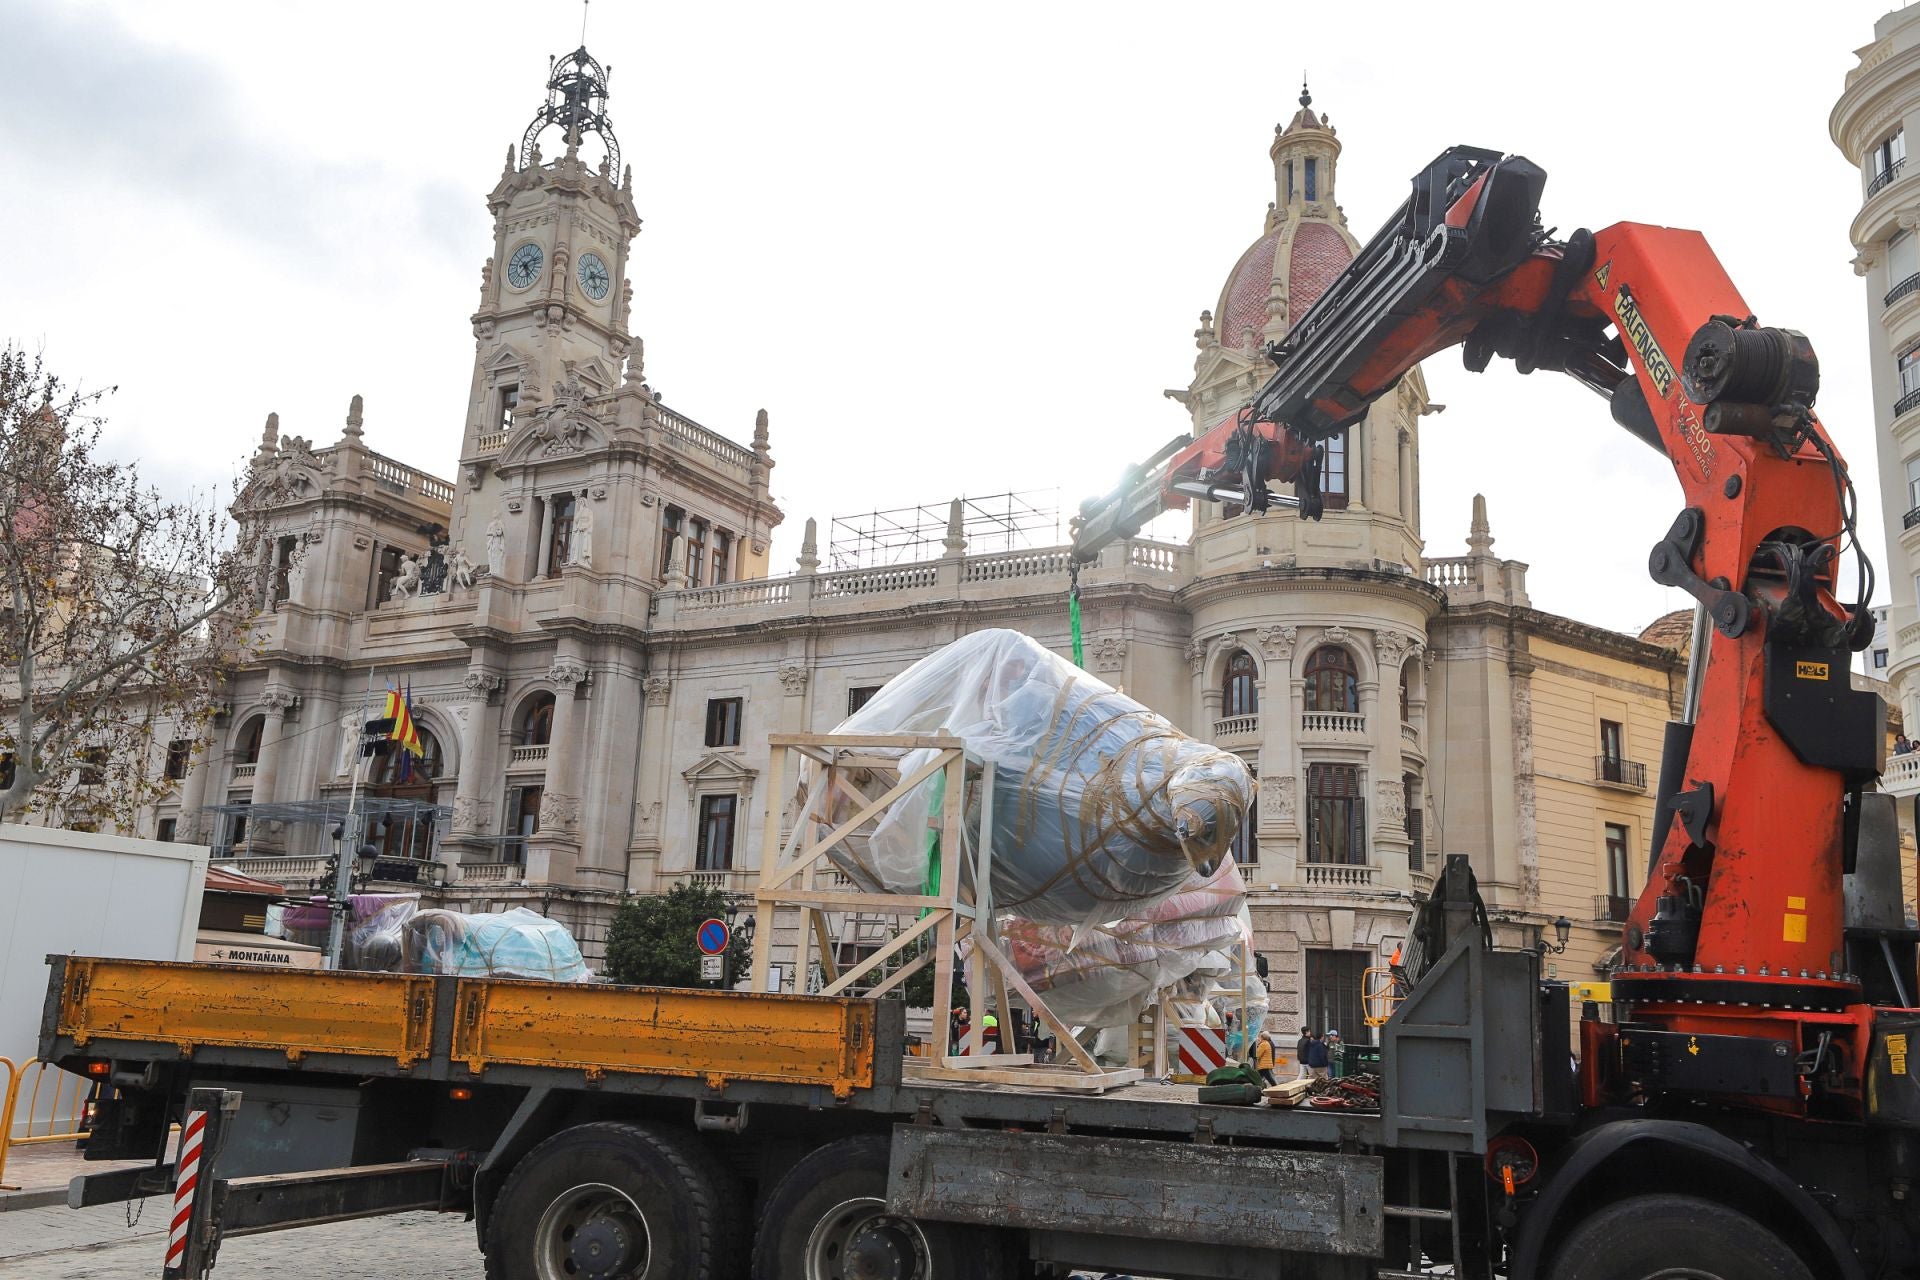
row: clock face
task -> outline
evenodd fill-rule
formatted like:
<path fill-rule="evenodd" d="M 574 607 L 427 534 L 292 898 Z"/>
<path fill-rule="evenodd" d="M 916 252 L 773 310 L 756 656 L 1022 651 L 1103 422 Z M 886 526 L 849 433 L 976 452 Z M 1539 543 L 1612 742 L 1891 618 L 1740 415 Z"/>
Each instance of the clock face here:
<path fill-rule="evenodd" d="M 543 252 L 537 244 L 527 243 L 516 249 L 510 258 L 507 269 L 507 282 L 516 289 L 523 289 L 531 285 L 540 275 L 544 262 Z"/>
<path fill-rule="evenodd" d="M 580 284 L 585 293 L 595 301 L 603 300 L 609 291 L 611 279 L 609 269 L 601 258 L 592 252 L 587 252 L 581 256 L 578 266 L 578 275 Z"/>

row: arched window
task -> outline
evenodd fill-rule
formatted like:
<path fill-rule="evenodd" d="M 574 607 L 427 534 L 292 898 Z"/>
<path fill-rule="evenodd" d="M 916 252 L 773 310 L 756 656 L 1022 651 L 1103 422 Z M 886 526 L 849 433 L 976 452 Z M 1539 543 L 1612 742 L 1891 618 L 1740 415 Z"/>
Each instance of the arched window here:
<path fill-rule="evenodd" d="M 1411 690 L 1412 666 L 1410 662 L 1402 666 L 1400 678 L 1400 712 L 1403 723 L 1411 723 Z"/>
<path fill-rule="evenodd" d="M 531 696 L 524 705 L 517 723 L 514 738 L 515 745 L 545 745 L 550 742 L 553 716 L 556 700 L 553 692 L 543 691 Z"/>
<path fill-rule="evenodd" d="M 423 727 L 417 727 L 424 755 L 415 758 L 396 745 L 391 751 L 377 759 L 369 785 L 429 784 L 441 776 L 444 765 L 442 748 L 432 733 Z"/>
<path fill-rule="evenodd" d="M 265 720 L 263 716 L 256 715 L 245 723 L 236 741 L 235 750 L 235 763 L 246 764 L 258 764 L 262 747 Z"/>
<path fill-rule="evenodd" d="M 1237 650 L 1227 661 L 1223 690 L 1223 716 L 1230 717 L 1254 715 L 1258 713 L 1257 667 L 1250 654 L 1244 650 Z"/>
<path fill-rule="evenodd" d="M 1305 711 L 1358 713 L 1357 673 L 1352 655 L 1343 646 L 1323 645 L 1310 654 L 1305 671 Z"/>

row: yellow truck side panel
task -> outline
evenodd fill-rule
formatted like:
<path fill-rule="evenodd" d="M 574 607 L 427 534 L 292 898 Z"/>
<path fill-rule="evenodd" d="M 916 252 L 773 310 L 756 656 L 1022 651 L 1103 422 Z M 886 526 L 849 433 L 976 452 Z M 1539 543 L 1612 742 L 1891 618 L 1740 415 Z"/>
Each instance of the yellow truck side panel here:
<path fill-rule="evenodd" d="M 830 1085 L 838 1095 L 873 1084 L 875 1007 L 868 1001 L 654 988 L 620 988 L 538 983 L 463 981 L 459 984 L 452 1056 L 477 1073 L 494 1064 L 541 1065 L 564 1063 L 595 1073 L 614 1071 Z"/>
<path fill-rule="evenodd" d="M 505 980 L 451 980 L 420 976 L 316 971 L 268 972 L 246 967 L 67 957 L 57 1030 L 82 1049 L 92 1040 L 165 1042 L 187 1056 L 203 1045 L 278 1050 L 295 1062 L 310 1054 L 347 1054 L 391 1059 L 404 1070 L 432 1056 L 436 1001 L 451 985 L 454 1012 L 451 1042 L 437 1050 L 475 1074 L 503 1065 L 580 1070 L 593 1079 L 611 1072 L 705 1078 L 717 1088 L 730 1079 L 826 1086 L 839 1098 L 874 1084 L 877 1006 L 869 1000 Z"/>
<path fill-rule="evenodd" d="M 315 1052 L 391 1057 L 405 1068 L 428 1054 L 433 1018 L 435 979 L 415 976 L 314 971 L 278 973 L 243 967 L 75 958 L 68 960 L 58 1029 L 82 1047 L 93 1038 L 151 1040 L 175 1044 L 186 1055 L 202 1045 L 281 1049 L 293 1060 Z"/>

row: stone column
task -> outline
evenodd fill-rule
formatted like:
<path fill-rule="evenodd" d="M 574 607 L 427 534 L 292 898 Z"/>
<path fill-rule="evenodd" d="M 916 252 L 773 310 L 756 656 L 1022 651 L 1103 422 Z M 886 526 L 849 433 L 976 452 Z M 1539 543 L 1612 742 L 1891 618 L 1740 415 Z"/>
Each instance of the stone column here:
<path fill-rule="evenodd" d="M 1302 822 L 1300 811 L 1299 750 L 1299 716 L 1303 687 L 1292 671 L 1298 629 L 1287 625 L 1273 625 L 1258 630 L 1253 638 L 1264 664 L 1260 706 L 1261 755 L 1260 780 L 1261 880 L 1285 884 L 1294 882 L 1300 857 Z"/>
<path fill-rule="evenodd" d="M 213 835 L 212 825 L 201 811 L 207 803 L 207 792 L 219 747 L 219 737 L 211 736 L 195 754 L 180 790 L 180 808 L 175 839 L 188 843 L 209 843 Z"/>
<path fill-rule="evenodd" d="M 485 861 L 490 846 L 482 837 L 495 833 L 495 807 L 500 797 L 502 773 L 497 756 L 500 734 L 489 710 L 506 685 L 504 677 L 477 664 L 470 667 L 463 680 L 472 700 L 459 755 L 459 766 L 449 837 L 441 844 L 442 860 L 456 865 L 465 861 Z"/>
<path fill-rule="evenodd" d="M 278 781 L 288 713 L 299 703 L 299 696 L 283 686 L 269 687 L 263 697 L 266 712 L 259 757 L 256 764 L 250 801 L 255 805 L 269 804 L 279 800 Z M 267 829 L 257 822 L 249 820 L 249 843 L 257 846 L 266 845 L 277 849 L 285 847 L 283 831 Z"/>
<path fill-rule="evenodd" d="M 581 818 L 579 739 L 586 719 L 584 701 L 592 673 L 572 642 L 564 640 L 546 673 L 555 686 L 556 697 L 546 764 L 539 831 L 529 842 L 527 873 L 529 883 L 572 883 L 578 859 Z"/>
<path fill-rule="evenodd" d="M 1375 717 L 1368 726 L 1377 768 L 1369 799 L 1375 811 L 1372 823 L 1382 854 L 1376 860 L 1383 870 L 1382 883 L 1403 887 L 1409 883 L 1407 853 L 1410 846 L 1405 819 L 1399 683 L 1402 663 L 1413 638 L 1388 628 L 1374 633 L 1373 644 L 1378 676 L 1374 698 Z"/>
<path fill-rule="evenodd" d="M 643 679 L 644 707 L 639 745 L 641 760 L 635 808 L 634 837 L 629 845 L 626 892 L 645 895 L 659 891 L 658 875 L 667 800 L 667 777 L 672 758 L 668 711 L 671 682 L 667 676 L 655 673 Z"/>

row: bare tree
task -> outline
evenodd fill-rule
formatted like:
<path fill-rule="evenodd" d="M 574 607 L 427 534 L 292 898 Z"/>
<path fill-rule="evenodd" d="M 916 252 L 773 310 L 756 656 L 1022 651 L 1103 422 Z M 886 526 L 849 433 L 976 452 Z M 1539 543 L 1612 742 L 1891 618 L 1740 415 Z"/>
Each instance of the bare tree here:
<path fill-rule="evenodd" d="M 250 590 L 253 558 L 214 496 L 172 502 L 142 481 L 136 466 L 104 457 L 98 408 L 106 392 L 71 392 L 34 357 L 10 345 L 0 350 L 0 754 L 0 815 L 50 811 L 63 825 L 115 824 L 130 830 L 136 813 L 168 786 L 163 765 L 171 742 L 198 744 L 211 718 L 219 684 L 238 652 L 237 635 L 221 618 L 227 603 Z"/>

